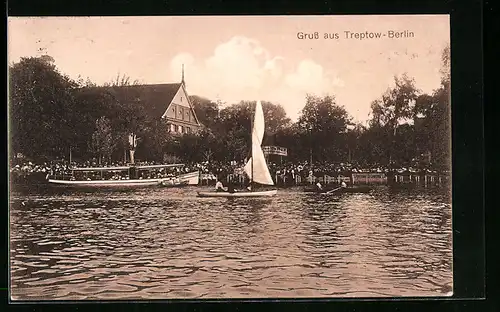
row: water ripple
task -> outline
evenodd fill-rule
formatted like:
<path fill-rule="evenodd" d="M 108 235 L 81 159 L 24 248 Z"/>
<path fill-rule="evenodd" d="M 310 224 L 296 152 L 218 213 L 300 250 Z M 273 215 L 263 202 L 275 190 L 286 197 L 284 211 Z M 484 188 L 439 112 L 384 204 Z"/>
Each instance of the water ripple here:
<path fill-rule="evenodd" d="M 449 295 L 452 288 L 451 209 L 449 196 L 424 190 L 394 192 L 387 189 L 378 189 L 370 194 L 346 194 L 329 198 L 289 190 L 281 191 L 275 198 L 258 200 L 196 198 L 196 188 L 148 189 L 130 191 L 78 191 L 58 190 L 29 194 L 13 193 L 11 198 L 10 225 L 12 298 L 27 300 L 52 299 L 56 300 L 202 298 L 417 296 Z"/>

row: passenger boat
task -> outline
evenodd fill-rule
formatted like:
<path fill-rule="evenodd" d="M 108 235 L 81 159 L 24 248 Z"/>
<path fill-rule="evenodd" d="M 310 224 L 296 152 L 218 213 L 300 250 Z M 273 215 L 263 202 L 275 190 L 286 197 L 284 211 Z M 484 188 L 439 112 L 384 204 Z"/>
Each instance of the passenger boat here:
<path fill-rule="evenodd" d="M 250 179 L 250 185 L 256 184 L 275 186 L 269 171 L 261 145 L 264 136 L 265 124 L 261 102 L 257 101 L 255 109 L 254 118 L 252 124 L 252 131 L 251 154 L 250 158 L 244 167 L 244 170 Z M 227 192 L 223 191 L 205 192 L 198 192 L 198 197 L 222 197 L 231 198 L 246 197 L 264 197 L 273 196 L 277 194 L 276 188 L 271 190 L 259 190 L 243 191 Z"/>
<path fill-rule="evenodd" d="M 185 164 L 170 164 L 168 165 L 129 166 L 74 168 L 70 169 L 72 174 L 59 177 L 48 176 L 48 181 L 50 184 L 63 186 L 78 187 L 134 187 L 157 186 L 170 186 L 197 185 L 199 181 L 199 172 L 196 171 L 178 175 L 174 177 L 164 177 L 144 178 L 140 177 L 142 173 L 169 168 L 182 168 Z"/>

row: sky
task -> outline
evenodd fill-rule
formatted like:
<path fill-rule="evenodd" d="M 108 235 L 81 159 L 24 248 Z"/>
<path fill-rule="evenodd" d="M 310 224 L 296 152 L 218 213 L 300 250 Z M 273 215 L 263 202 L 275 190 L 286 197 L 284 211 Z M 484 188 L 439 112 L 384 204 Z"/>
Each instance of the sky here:
<path fill-rule="evenodd" d="M 202 16 L 180 17 L 8 17 L 8 63 L 18 62 L 20 58 L 47 54 L 55 58 L 55 64 L 61 72 L 76 80 L 79 76 L 99 84 L 112 81 L 119 73 L 145 84 L 180 82 L 183 63 L 188 93 L 231 104 L 244 100 L 263 100 L 281 104 L 291 119 L 296 120 L 305 104 L 305 94 L 334 95 L 338 104 L 343 106 L 356 122 L 368 121 L 371 102 L 379 98 L 394 83 L 394 76 L 406 73 L 415 80 L 415 87 L 428 94 L 440 86 L 441 53 L 450 40 L 449 15 L 351 15 L 346 16 Z M 318 35 L 318 39 L 303 38 L 299 33 Z M 361 33 L 365 35 L 380 33 L 380 38 L 362 38 Z M 402 34 L 399 38 L 390 37 L 391 31 Z M 325 39 L 325 32 L 333 38 Z"/>

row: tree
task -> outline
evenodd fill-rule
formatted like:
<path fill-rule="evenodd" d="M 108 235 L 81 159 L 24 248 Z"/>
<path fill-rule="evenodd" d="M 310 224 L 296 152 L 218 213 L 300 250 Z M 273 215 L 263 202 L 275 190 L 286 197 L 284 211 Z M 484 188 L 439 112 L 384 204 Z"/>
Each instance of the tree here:
<path fill-rule="evenodd" d="M 291 125 L 291 121 L 283 107 L 279 104 L 275 104 L 271 102 L 266 101 L 262 101 L 262 105 L 266 126 L 266 131 L 269 136 L 276 134 L 277 132 L 286 128 Z"/>
<path fill-rule="evenodd" d="M 371 125 L 376 127 L 378 131 L 385 131 L 386 135 L 389 139 L 386 148 L 388 155 L 389 164 L 392 164 L 394 160 L 393 157 L 397 143 L 395 142 L 398 127 L 402 124 L 407 123 L 410 119 L 414 117 L 414 107 L 419 91 L 414 84 L 414 80 L 404 74 L 400 77 L 394 77 L 395 86 L 387 90 L 380 99 L 374 101 L 371 105 L 371 110 L 372 119 L 370 122 Z"/>
<path fill-rule="evenodd" d="M 361 124 L 357 124 L 347 129 L 346 136 L 346 144 L 348 151 L 348 162 L 352 163 L 353 162 L 360 162 L 359 156 L 363 153 L 359 153 L 360 147 L 360 141 L 362 136 L 367 129 Z"/>
<path fill-rule="evenodd" d="M 79 133 L 74 142 L 75 149 L 78 155 L 82 157 L 88 156 L 90 152 L 88 149 L 88 142 L 96 129 L 96 120 L 103 116 L 107 117 L 111 121 L 114 114 L 114 110 L 117 106 L 115 98 L 101 88 L 89 86 L 90 87 L 81 87 L 75 91 L 75 100 L 76 106 L 74 109 L 79 116 L 75 121 L 76 125 L 75 127 L 79 129 Z M 112 134 L 116 137 L 116 133 Z"/>
<path fill-rule="evenodd" d="M 77 86 L 75 82 L 58 71 L 54 64 L 54 59 L 49 56 L 22 58 L 19 62 L 9 66 L 9 103 L 11 144 L 12 150 L 16 153 L 20 152 L 29 157 L 42 158 L 48 158 L 59 157 L 66 154 L 69 148 L 78 136 L 79 130 L 76 126 L 78 115 L 75 111 L 74 91 Z"/>
<path fill-rule="evenodd" d="M 164 159 L 164 156 L 167 151 L 168 145 L 172 143 L 172 136 L 169 132 L 168 125 L 164 119 L 159 119 L 161 120 L 156 120 L 150 123 L 146 130 L 143 134 L 143 139 L 140 146 L 138 148 L 138 153 L 145 159 L 154 160 L 160 162 Z"/>
<path fill-rule="evenodd" d="M 351 119 L 344 107 L 338 105 L 334 96 L 316 97 L 318 96 L 307 95 L 306 100 L 306 104 L 302 111 L 298 121 L 299 126 L 303 133 L 309 133 L 310 143 L 310 152 L 315 155 L 314 158 L 320 161 L 339 161 L 347 159 L 346 147 L 346 138 L 347 126 L 351 123 Z"/>
<path fill-rule="evenodd" d="M 157 120 L 154 120 L 147 114 L 143 105 L 138 105 L 134 96 L 118 97 L 117 96 L 113 86 L 107 91 L 114 100 L 112 102 L 112 106 L 110 110 L 110 118 L 112 121 L 112 127 L 114 130 L 115 136 L 120 143 L 122 151 L 128 151 L 130 147 L 129 140 L 130 135 L 137 137 L 140 141 L 149 136 L 150 136 Z"/>
<path fill-rule="evenodd" d="M 287 156 L 287 160 L 296 162 L 305 160 L 309 158 L 310 137 L 309 133 L 304 131 L 299 127 L 298 123 L 294 123 L 288 127 L 283 128 L 278 131 L 275 136 L 275 145 L 287 148 L 288 155 Z"/>
<path fill-rule="evenodd" d="M 434 120 L 435 130 L 433 140 L 434 145 L 433 154 L 434 162 L 443 169 L 448 170 L 450 169 L 451 161 L 451 119 L 450 100 L 451 96 L 450 91 L 450 85 L 448 81 L 442 87 L 435 91 L 433 95 L 437 104 L 435 111 Z"/>
<path fill-rule="evenodd" d="M 104 83 L 104 86 L 108 87 L 125 86 L 135 85 L 139 85 L 139 80 L 136 79 L 132 81 L 131 80 L 130 76 L 126 75 L 127 74 L 120 75 L 120 73 L 118 73 L 115 79 L 107 83 Z"/>
<path fill-rule="evenodd" d="M 430 152 L 432 164 L 443 169 L 449 169 L 451 154 L 450 148 L 451 136 L 450 87 L 450 48 L 448 43 L 442 51 L 441 86 L 434 91 L 432 95 L 424 94 L 418 97 L 415 106 L 415 118 L 416 146 L 420 147 L 419 152 Z"/>
<path fill-rule="evenodd" d="M 218 104 L 208 99 L 196 95 L 194 96 L 190 96 L 189 98 L 192 104 L 197 117 L 198 117 L 200 123 L 206 127 L 213 129 L 218 119 L 219 112 L 219 108 Z"/>
<path fill-rule="evenodd" d="M 251 133 L 251 127 L 256 101 L 242 101 L 237 104 L 230 105 L 221 110 L 219 114 L 218 122 L 214 128 L 213 132 L 221 146 L 213 151 L 216 158 L 227 161 L 234 160 L 241 160 L 247 157 L 250 151 Z M 264 101 L 262 103 L 265 122 L 265 129 L 264 144 L 268 144 L 274 142 L 276 133 L 281 129 L 285 128 L 291 123 L 282 106 Z"/>
<path fill-rule="evenodd" d="M 447 43 L 444 48 L 441 55 L 442 65 L 440 71 L 442 77 L 441 78 L 441 82 L 443 86 L 450 83 L 451 77 L 450 73 L 451 65 L 451 58 L 450 45 L 451 44 Z"/>
<path fill-rule="evenodd" d="M 389 89 L 382 95 L 381 99 L 372 102 L 372 112 L 373 118 L 379 122 L 383 126 L 388 126 L 391 131 L 395 132 L 398 125 L 405 122 L 409 119 L 413 117 L 413 110 L 419 90 L 417 90 L 414 84 L 414 80 L 410 78 L 404 73 L 401 77 L 394 77 L 395 87 Z"/>
<path fill-rule="evenodd" d="M 113 138 L 110 120 L 103 116 L 95 121 L 96 129 L 93 134 L 90 144 L 90 149 L 94 154 L 98 156 L 99 160 L 99 164 L 101 164 L 101 160 L 103 156 L 109 161 L 115 145 Z"/>

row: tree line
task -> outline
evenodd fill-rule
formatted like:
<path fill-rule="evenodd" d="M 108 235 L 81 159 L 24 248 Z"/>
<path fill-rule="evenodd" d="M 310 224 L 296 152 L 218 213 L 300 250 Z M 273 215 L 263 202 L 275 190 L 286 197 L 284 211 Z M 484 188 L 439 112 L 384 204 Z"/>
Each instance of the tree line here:
<path fill-rule="evenodd" d="M 134 102 L 116 98 L 87 79 L 72 80 L 56 68 L 54 59 L 49 56 L 23 58 L 9 67 L 9 109 L 10 157 L 14 158 L 20 153 L 26 157 L 38 161 L 67 158 L 71 150 L 74 159 L 85 160 L 94 158 L 100 161 L 122 160 L 127 157 L 131 142 L 130 134 L 135 134 L 137 138 L 136 157 L 142 160 L 162 162 L 182 161 L 189 162 L 242 160 L 249 155 L 251 119 L 255 102 L 245 101 L 228 105 L 199 96 L 190 96 L 196 114 L 203 127 L 198 133 L 181 135 L 170 133 L 165 121 L 147 114 L 142 106 Z M 449 51 L 448 46 L 443 52 L 442 78 L 441 83 L 432 94 L 425 94 L 416 88 L 414 80 L 405 74 L 394 78 L 394 85 L 371 103 L 371 114 L 367 125 L 356 123 L 334 95 L 323 96 L 307 95 L 304 107 L 297 121 L 293 123 L 288 117 L 282 105 L 265 101 L 262 102 L 266 123 L 264 145 L 277 145 L 288 149 L 286 160 L 294 162 L 349 162 L 364 165 L 406 166 L 416 163 L 425 164 L 449 170 L 451 137 Z M 116 79 L 104 85 L 112 88 L 139 83 L 119 74 Z"/>

